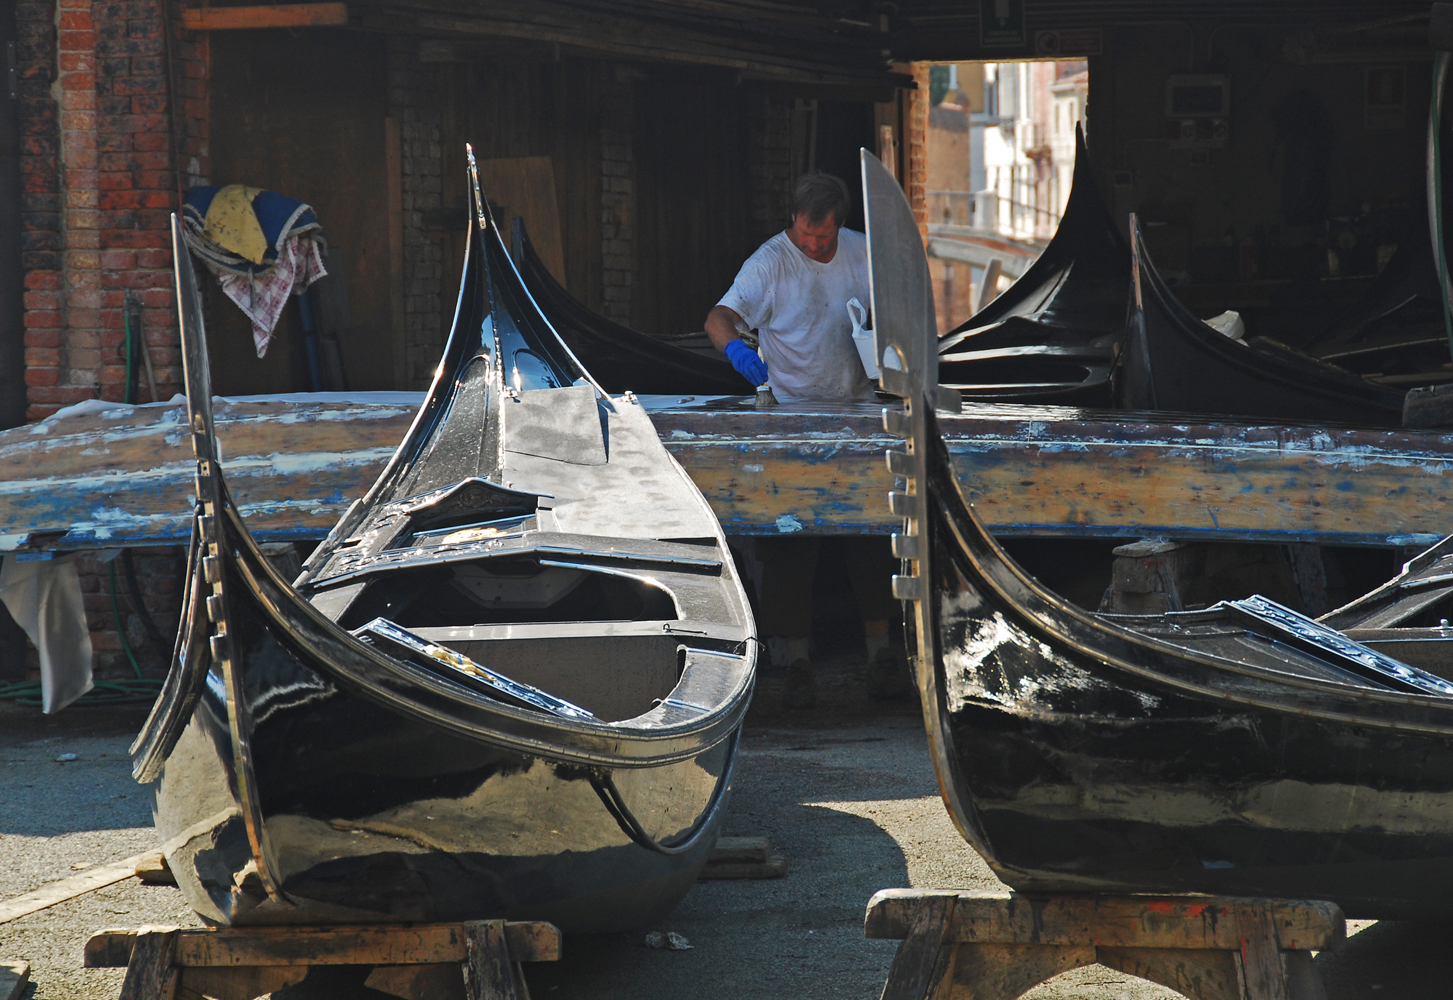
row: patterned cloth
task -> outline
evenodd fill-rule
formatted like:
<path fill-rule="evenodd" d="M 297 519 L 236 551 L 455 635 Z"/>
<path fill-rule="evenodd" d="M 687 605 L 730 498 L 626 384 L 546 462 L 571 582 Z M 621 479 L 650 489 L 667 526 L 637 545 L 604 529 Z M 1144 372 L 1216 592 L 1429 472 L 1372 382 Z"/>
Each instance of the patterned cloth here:
<path fill-rule="evenodd" d="M 256 351 L 259 359 L 265 356 L 272 334 L 290 295 L 299 294 L 316 281 L 327 274 L 322 262 L 318 243 L 310 238 L 294 236 L 285 243 L 273 267 L 262 275 L 246 276 L 218 269 L 213 270 L 224 292 L 251 320 Z"/>
<path fill-rule="evenodd" d="M 221 187 L 196 187 L 187 192 L 183 205 L 184 237 L 189 248 L 218 280 L 225 294 L 251 319 L 257 357 L 264 357 L 289 295 L 299 294 L 328 273 L 321 260 L 327 244 L 313 208 L 301 201 L 276 192 L 236 185 Z"/>

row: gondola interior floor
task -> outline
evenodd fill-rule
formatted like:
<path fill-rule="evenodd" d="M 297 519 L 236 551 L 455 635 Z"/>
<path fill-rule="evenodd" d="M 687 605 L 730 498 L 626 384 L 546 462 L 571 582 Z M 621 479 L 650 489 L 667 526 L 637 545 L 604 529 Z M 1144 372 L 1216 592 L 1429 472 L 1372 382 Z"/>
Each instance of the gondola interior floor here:
<path fill-rule="evenodd" d="M 651 950 L 635 937 L 567 938 L 563 961 L 529 969 L 533 997 L 591 1000 L 628 996 L 635 1000 L 767 1000 L 878 996 L 897 942 L 864 940 L 862 910 L 874 890 L 890 886 L 994 888 L 998 883 L 953 829 L 938 799 L 917 714 L 898 705 L 854 710 L 845 696 L 826 717 L 775 714 L 748 725 L 725 833 L 764 836 L 793 863 L 787 877 L 766 881 L 700 882 L 659 928 L 679 932 L 694 946 L 689 951 Z M 0 704 L 0 895 L 6 898 L 74 873 L 73 864 L 102 864 L 145 850 L 156 836 L 129 775 L 125 748 L 140 720 L 125 712 L 76 709 L 51 719 Z M 81 970 L 81 945 L 97 928 L 158 923 L 197 926 L 195 917 L 176 889 L 127 880 L 0 927 L 0 958 L 30 962 L 34 988 L 25 1000 L 115 1000 L 123 970 Z M 1442 996 L 1453 973 L 1453 958 L 1443 946 L 1453 925 L 1422 922 L 1353 923 L 1358 933 L 1339 951 L 1316 959 L 1331 1000 Z M 1092 966 L 1061 977 L 1029 994 L 1032 1000 L 1169 1000 L 1173 993 Z M 382 1000 L 341 969 L 275 995 L 276 1000 Z M 57 762 L 66 752 L 78 753 L 75 761 Z"/>

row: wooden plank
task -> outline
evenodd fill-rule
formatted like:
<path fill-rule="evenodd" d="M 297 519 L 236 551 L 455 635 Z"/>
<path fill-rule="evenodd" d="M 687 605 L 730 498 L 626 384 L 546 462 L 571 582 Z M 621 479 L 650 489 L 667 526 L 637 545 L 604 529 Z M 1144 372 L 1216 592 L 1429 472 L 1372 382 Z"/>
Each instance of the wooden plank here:
<path fill-rule="evenodd" d="M 708 858 L 708 864 L 752 862 L 764 862 L 769 858 L 770 846 L 769 838 L 764 837 L 719 837 Z"/>
<path fill-rule="evenodd" d="M 467 957 L 464 963 L 465 992 L 468 1000 L 518 1000 L 520 994 L 517 988 L 514 963 L 506 939 L 502 920 L 470 922 L 464 924 L 467 946 Z"/>
<path fill-rule="evenodd" d="M 183 26 L 190 30 L 223 30 L 346 25 L 348 21 L 347 4 L 340 2 L 289 4 L 259 6 L 182 8 Z"/>
<path fill-rule="evenodd" d="M 481 187 L 485 197 L 503 208 L 502 216 L 495 219 L 510 246 L 514 217 L 523 218 L 536 251 L 554 278 L 563 285 L 567 285 L 560 216 L 551 157 L 547 156 L 522 157 L 478 160 Z"/>
<path fill-rule="evenodd" d="M 787 874 L 788 866 L 787 859 L 781 855 L 772 855 L 760 862 L 708 862 L 698 877 L 702 880 L 757 880 L 783 877 Z"/>
<path fill-rule="evenodd" d="M 25 961 L 0 959 L 0 1000 L 18 1000 L 25 991 L 29 980 L 29 963 Z"/>
<path fill-rule="evenodd" d="M 171 1000 L 176 994 L 181 974 L 174 961 L 177 931 L 175 927 L 145 927 L 138 931 L 121 991 L 120 1000 Z"/>
<path fill-rule="evenodd" d="M 940 420 L 964 490 L 987 525 L 999 535 L 1130 538 L 1160 535 L 1179 539 L 1403 546 L 1424 546 L 1453 531 L 1453 435 L 1413 431 L 1154 422 L 1164 415 L 1092 413 L 1065 408 L 979 407 Z M 882 455 L 894 441 L 883 432 L 878 406 L 753 411 L 749 406 L 713 410 L 653 407 L 652 417 L 664 442 L 702 490 L 729 534 L 882 534 L 897 528 L 885 502 L 891 483 Z M 0 552 L 181 543 L 188 532 L 192 470 L 178 408 L 144 407 L 75 417 L 0 431 Z M 230 485 L 248 524 L 261 541 L 320 539 L 378 474 L 412 419 L 418 395 L 390 403 L 219 402 L 217 426 Z"/>
<path fill-rule="evenodd" d="M 183 967 L 230 967 L 325 964 L 404 965 L 464 962 L 466 955 L 466 936 L 461 923 L 401 925 L 344 925 L 329 927 L 275 927 L 192 929 L 179 932 L 175 963 Z M 514 962 L 556 961 L 560 957 L 561 942 L 559 930 L 547 922 L 507 922 L 502 927 Z M 112 967 L 125 964 L 135 930 L 120 928 L 97 931 L 86 943 L 83 958 L 84 967 Z"/>
<path fill-rule="evenodd" d="M 882 995 L 882 1000 L 926 1000 L 940 993 L 939 984 L 952 974 L 951 962 L 953 950 L 951 932 L 954 910 L 958 900 L 957 893 L 929 891 L 922 894 L 904 929 L 903 940 L 896 953 Z"/>
<path fill-rule="evenodd" d="M 150 859 L 156 852 L 146 852 L 120 861 L 87 869 L 76 875 L 42 886 L 37 889 L 0 902 L 0 925 L 136 875 L 139 864 Z"/>
<path fill-rule="evenodd" d="M 953 938 L 961 942 L 1034 943 L 1056 945 L 1093 944 L 1106 947 L 1223 949 L 1242 952 L 1245 936 L 1265 935 L 1256 907 L 1268 906 L 1280 949 L 1317 950 L 1335 946 L 1345 937 L 1345 920 L 1336 904 L 1321 901 L 1251 900 L 1215 897 L 1093 896 L 1022 896 L 1011 892 L 967 891 L 955 894 Z M 898 888 L 877 893 L 869 903 L 864 932 L 868 938 L 902 939 L 917 925 L 922 911 L 940 905 L 942 893 Z"/>

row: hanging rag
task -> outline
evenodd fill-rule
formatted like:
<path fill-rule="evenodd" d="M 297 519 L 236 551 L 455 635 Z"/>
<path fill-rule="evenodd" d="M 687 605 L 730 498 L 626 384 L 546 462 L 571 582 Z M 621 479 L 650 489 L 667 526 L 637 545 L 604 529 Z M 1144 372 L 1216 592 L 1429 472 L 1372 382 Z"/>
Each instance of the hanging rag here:
<path fill-rule="evenodd" d="M 92 689 L 92 647 L 74 555 L 41 560 L 20 561 L 12 554 L 0 561 L 0 599 L 37 649 L 40 661 L 43 712 L 49 714 L 59 711 Z"/>
<path fill-rule="evenodd" d="M 187 194 L 183 205 L 184 237 L 190 249 L 219 281 L 223 291 L 250 319 L 258 358 L 265 356 L 273 332 L 290 295 L 299 294 L 328 273 L 321 260 L 327 244 L 312 206 L 279 193 L 236 184 L 223 187 L 194 187 Z"/>

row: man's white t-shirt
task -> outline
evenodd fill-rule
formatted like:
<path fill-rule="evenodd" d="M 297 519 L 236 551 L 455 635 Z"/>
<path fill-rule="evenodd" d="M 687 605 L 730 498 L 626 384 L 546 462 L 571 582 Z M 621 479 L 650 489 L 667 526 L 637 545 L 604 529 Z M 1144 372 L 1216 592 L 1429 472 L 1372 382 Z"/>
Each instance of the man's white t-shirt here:
<path fill-rule="evenodd" d="M 874 395 L 852 337 L 852 323 L 845 304 L 854 297 L 866 306 L 870 300 L 866 239 L 862 233 L 843 228 L 839 233 L 837 250 L 832 260 L 825 264 L 811 259 L 794 245 L 784 231 L 768 240 L 744 263 L 728 293 L 717 303 L 736 311 L 749 327 L 759 330 L 761 353 L 769 369 L 769 382 L 779 400 L 873 401 Z"/>

